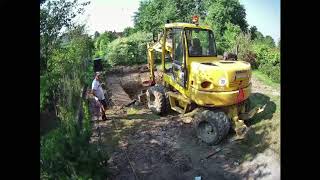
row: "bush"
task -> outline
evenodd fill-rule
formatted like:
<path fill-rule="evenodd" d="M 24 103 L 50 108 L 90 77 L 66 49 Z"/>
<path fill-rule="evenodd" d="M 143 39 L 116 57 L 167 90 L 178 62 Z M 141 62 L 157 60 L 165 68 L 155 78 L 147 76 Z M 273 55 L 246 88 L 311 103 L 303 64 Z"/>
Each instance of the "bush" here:
<path fill-rule="evenodd" d="M 105 161 L 106 157 L 103 152 L 98 151 L 97 145 L 89 143 L 91 132 L 91 127 L 89 121 L 90 118 L 87 106 L 84 102 L 83 106 L 84 110 L 84 125 L 82 130 L 73 120 L 66 123 L 63 120 L 60 127 L 48 133 L 48 134 L 41 138 L 40 145 L 40 171 L 41 179 L 90 179 L 88 178 L 97 179 L 104 179 L 106 174 L 105 167 Z"/>
<path fill-rule="evenodd" d="M 275 82 L 280 83 L 280 64 L 275 65 L 275 66 L 271 64 L 269 64 L 265 63 L 267 64 L 262 64 L 259 66 L 259 70 L 268 76 L 271 80 Z"/>
<path fill-rule="evenodd" d="M 107 48 L 109 43 L 118 38 L 117 37 L 115 33 L 116 32 L 106 31 L 105 32 L 98 36 L 94 41 L 94 47 L 95 51 L 94 56 L 95 58 L 104 57 L 108 52 L 108 48 Z"/>
<path fill-rule="evenodd" d="M 119 38 L 111 42 L 108 46 L 108 54 L 106 55 L 106 59 L 107 59 L 106 63 L 112 66 L 119 65 L 129 65 L 145 63 L 147 62 L 147 42 L 150 42 L 152 39 L 152 34 L 143 32 L 137 32 L 127 37 Z"/>
<path fill-rule="evenodd" d="M 263 43 L 255 43 L 254 45 L 254 49 L 256 53 L 257 57 L 257 61 L 259 68 L 259 70 L 268 76 L 272 80 L 275 82 L 280 82 L 280 50 L 272 47 L 267 44 Z"/>
<path fill-rule="evenodd" d="M 256 59 L 256 54 L 252 51 L 245 51 L 241 53 L 239 53 L 239 59 L 250 63 L 252 68 L 253 69 L 257 69 L 258 67 Z"/>
<path fill-rule="evenodd" d="M 275 65 L 279 63 L 280 63 L 280 53 L 279 49 L 270 47 L 266 44 L 262 43 L 255 43 L 253 46 L 253 48 L 256 53 L 257 57 L 257 61 L 260 66 L 260 64 L 264 64 L 266 63 Z"/>

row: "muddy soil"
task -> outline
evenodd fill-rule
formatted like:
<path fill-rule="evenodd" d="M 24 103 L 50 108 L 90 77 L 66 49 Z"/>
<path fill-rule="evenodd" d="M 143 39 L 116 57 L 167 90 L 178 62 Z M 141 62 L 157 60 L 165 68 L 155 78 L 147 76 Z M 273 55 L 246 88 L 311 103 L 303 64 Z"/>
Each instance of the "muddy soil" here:
<path fill-rule="evenodd" d="M 197 176 L 201 176 L 203 180 L 210 179 L 280 179 L 280 167 L 279 162 L 267 148 L 264 153 L 250 154 L 253 158 L 250 162 L 244 159 L 248 154 L 242 152 L 242 142 L 236 141 L 230 142 L 235 133 L 229 132 L 229 137 L 217 146 L 209 146 L 197 139 L 191 124 L 183 123 L 183 119 L 176 113 L 161 117 L 153 114 L 142 104 L 134 104 L 129 107 L 123 107 L 113 106 L 108 109 L 107 113 L 111 120 L 107 121 L 94 121 L 94 135 L 96 136 L 91 139 L 97 140 L 97 129 L 99 129 L 100 139 L 109 155 L 109 169 L 110 175 L 109 179 L 121 180 L 122 179 L 143 179 L 147 180 L 174 179 L 193 179 Z M 128 94 L 131 99 L 136 99 L 138 94 L 144 88 L 140 83 L 148 78 L 148 73 L 130 72 L 131 73 L 114 72 L 109 76 L 109 81 L 116 83 L 120 83 L 124 91 Z M 210 157 L 206 158 L 210 153 L 214 152 L 218 147 L 223 149 Z M 253 86 L 254 91 L 262 91 Z M 262 90 L 269 90 L 266 85 Z"/>

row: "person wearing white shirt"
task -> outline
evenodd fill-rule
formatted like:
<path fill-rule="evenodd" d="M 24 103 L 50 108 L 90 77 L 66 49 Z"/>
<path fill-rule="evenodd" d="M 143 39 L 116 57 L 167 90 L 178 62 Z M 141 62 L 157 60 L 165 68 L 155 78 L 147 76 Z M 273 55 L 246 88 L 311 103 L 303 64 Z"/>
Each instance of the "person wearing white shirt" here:
<path fill-rule="evenodd" d="M 105 98 L 102 87 L 101 84 L 102 86 L 100 79 L 101 74 L 100 72 L 96 72 L 95 78 L 92 83 L 92 92 L 95 97 L 95 100 L 100 102 L 102 104 L 101 108 L 102 114 L 102 119 L 105 120 L 107 119 L 105 114 L 105 110 L 107 107 L 106 99 Z"/>

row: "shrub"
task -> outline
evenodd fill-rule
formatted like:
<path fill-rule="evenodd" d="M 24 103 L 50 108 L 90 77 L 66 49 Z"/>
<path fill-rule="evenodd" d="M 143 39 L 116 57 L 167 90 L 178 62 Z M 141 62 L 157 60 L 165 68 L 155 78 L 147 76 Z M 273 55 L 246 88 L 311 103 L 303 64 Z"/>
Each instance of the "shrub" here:
<path fill-rule="evenodd" d="M 83 106 L 84 110 L 84 120 L 83 129 L 80 128 L 75 121 L 62 121 L 60 127 L 50 132 L 41 138 L 40 143 L 40 171 L 41 179 L 90 179 L 88 178 L 97 179 L 104 179 L 106 174 L 105 165 L 106 156 L 102 152 L 98 151 L 97 145 L 89 143 L 91 132 L 91 127 L 89 121 L 90 118 L 87 105 L 84 102 Z"/>
<path fill-rule="evenodd" d="M 253 48 L 257 55 L 257 59 L 259 64 L 269 63 L 275 65 L 279 63 L 280 63 L 280 53 L 279 49 L 270 47 L 268 44 L 260 43 L 254 43 Z"/>
<path fill-rule="evenodd" d="M 260 71 L 267 75 L 269 78 L 275 82 L 280 82 L 280 50 L 271 46 L 270 45 L 260 41 L 253 43 L 253 48 L 256 54 L 257 58 L 257 63 Z"/>
<path fill-rule="evenodd" d="M 150 42 L 152 39 L 152 35 L 148 33 L 142 32 L 137 32 L 127 37 L 119 38 L 111 42 L 108 46 L 108 53 L 106 56 L 107 61 L 104 63 L 111 65 L 111 66 L 120 65 L 129 65 L 145 63 L 147 62 L 147 42 Z"/>
<path fill-rule="evenodd" d="M 274 65 L 266 63 L 265 64 L 261 64 L 259 67 L 259 70 L 268 76 L 271 80 L 275 82 L 280 83 L 280 64 Z"/>

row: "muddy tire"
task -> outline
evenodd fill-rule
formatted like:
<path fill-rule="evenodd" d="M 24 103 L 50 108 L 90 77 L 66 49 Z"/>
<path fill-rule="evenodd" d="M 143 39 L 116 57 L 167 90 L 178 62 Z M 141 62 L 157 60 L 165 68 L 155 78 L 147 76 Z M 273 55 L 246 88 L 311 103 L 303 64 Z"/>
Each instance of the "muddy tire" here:
<path fill-rule="evenodd" d="M 156 84 L 158 85 L 153 86 L 148 89 L 146 93 L 147 97 L 147 101 L 148 107 L 153 113 L 160 115 L 165 114 L 168 110 L 168 98 L 165 92 L 165 88 L 161 85 L 160 85 Z"/>
<path fill-rule="evenodd" d="M 226 114 L 224 112 L 218 111 L 205 110 L 196 115 L 195 118 L 194 124 L 197 136 L 204 142 L 208 144 L 209 145 L 216 145 L 220 143 L 226 136 L 228 133 L 230 129 L 230 121 Z"/>

